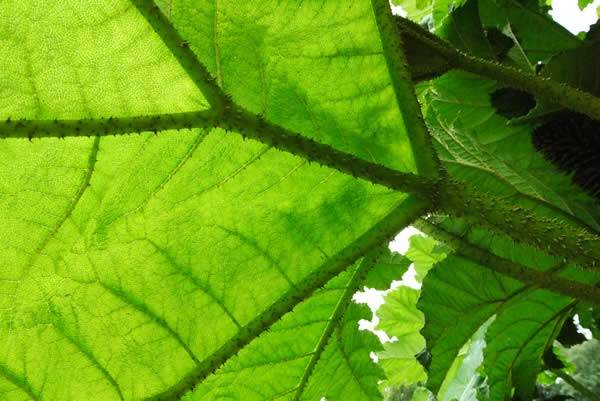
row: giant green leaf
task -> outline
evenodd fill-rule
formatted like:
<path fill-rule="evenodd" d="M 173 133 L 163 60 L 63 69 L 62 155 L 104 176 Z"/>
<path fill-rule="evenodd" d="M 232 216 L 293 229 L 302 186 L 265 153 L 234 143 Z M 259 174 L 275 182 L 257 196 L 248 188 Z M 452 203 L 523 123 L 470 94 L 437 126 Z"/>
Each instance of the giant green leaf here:
<path fill-rule="evenodd" d="M 387 0 L 309 0 L 246 2 L 231 0 L 78 0 L 30 2 L 7 0 L 0 10 L 0 399 L 10 401 L 306 400 L 379 400 L 384 371 L 392 382 L 423 381 L 425 373 L 416 364 L 408 381 L 402 372 L 424 341 L 416 332 L 424 320 L 415 307 L 418 292 L 412 291 L 403 305 L 389 301 L 388 328 L 400 339 L 383 353 L 379 367 L 368 355 L 381 349 L 372 334 L 356 330 L 365 311 L 350 302 L 353 292 L 362 285 L 385 286 L 404 271 L 408 262 L 390 257 L 374 260 L 384 241 L 423 214 L 453 236 L 459 229 L 456 217 L 440 223 L 438 208 L 448 194 L 450 213 L 464 214 L 454 177 L 480 188 L 481 196 L 515 197 L 515 214 L 535 222 L 536 234 L 567 222 L 583 227 L 582 237 L 568 238 L 573 250 L 554 252 L 563 244 L 549 238 L 550 253 L 575 257 L 580 250 L 593 267 L 598 251 L 579 244 L 595 244 L 599 207 L 522 143 L 487 104 L 477 110 L 468 100 L 484 99 L 497 84 L 452 72 L 423 89 L 423 106 L 443 164 L 437 163 L 413 88 L 398 29 Z M 436 266 L 451 266 L 424 285 L 425 336 L 433 358 L 430 387 L 440 386 L 440 399 L 474 387 L 464 381 L 477 363 L 466 363 L 470 340 L 496 314 L 487 334 L 484 366 L 493 400 L 504 398 L 514 390 L 521 399 L 529 396 L 541 356 L 574 301 L 498 276 L 483 285 L 470 275 L 482 267 L 454 256 Z M 529 2 L 417 0 L 409 13 L 466 51 L 487 55 L 479 11 L 486 26 L 509 27 L 527 61 L 542 60 L 581 43 L 544 19 Z M 523 245 L 499 240 L 483 229 L 483 240 L 469 232 L 466 239 L 485 250 L 542 272 L 556 266 L 557 259 Z M 594 285 L 598 276 L 570 265 L 559 276 Z M 534 20 L 550 33 L 539 40 L 531 34 Z M 417 317 L 403 341 L 400 321 Z M 506 313 L 492 313 L 488 306 L 500 302 Z M 489 206 L 481 201 L 496 223 L 507 231 Z M 467 327 L 446 327 L 459 316 Z M 471 316 L 481 300 L 486 313 Z"/>
<path fill-rule="evenodd" d="M 58 138 L 1 140 L 0 145 L 0 262 L 0 339 L 0 385 L 3 400 L 109 400 L 174 399 L 192 388 L 329 279 L 410 221 L 421 205 L 411 197 L 360 180 L 218 128 L 141 134 L 60 139 L 60 123 L 47 131 Z M 161 21 L 152 21 L 152 3 L 147 1 L 66 1 L 60 3 L 7 1 L 0 8 L 0 120 L 102 118 L 140 116 L 206 110 L 209 105 L 201 90 L 207 86 L 180 55 L 191 48 L 234 102 L 276 124 L 365 159 L 403 171 L 416 171 L 414 155 L 405 124 L 408 117 L 397 100 L 398 72 L 389 70 L 371 2 L 236 2 L 161 2 L 161 7 L 184 39 L 175 46 Z M 353 354 L 353 364 L 364 366 L 371 362 L 349 332 L 356 315 L 350 315 L 343 331 L 345 352 Z M 376 375 L 359 379 L 366 386 L 376 386 Z M 325 362 L 340 357 L 327 348 Z"/>

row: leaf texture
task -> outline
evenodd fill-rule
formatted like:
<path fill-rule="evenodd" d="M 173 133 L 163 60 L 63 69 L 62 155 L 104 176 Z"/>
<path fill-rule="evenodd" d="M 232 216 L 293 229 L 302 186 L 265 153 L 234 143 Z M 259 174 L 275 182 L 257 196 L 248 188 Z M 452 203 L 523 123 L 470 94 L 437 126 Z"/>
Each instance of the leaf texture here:
<path fill-rule="evenodd" d="M 217 128 L 86 138 L 7 139 L 0 141 L 0 260 L 3 267 L 0 278 L 0 397 L 9 401 L 131 400 L 174 399 L 192 388 L 301 301 L 371 248 L 388 238 L 422 212 L 422 206 L 408 195 L 390 191 Z M 275 123 L 364 158 L 404 171 L 415 171 L 414 159 L 369 2 L 260 3 L 173 1 L 159 4 L 185 39 L 179 46 L 193 49 L 232 100 Z M 8 0 L 0 11 L 0 118 L 42 120 L 122 117 L 207 110 L 209 103 L 166 44 L 132 3 L 124 0 L 67 1 L 41 6 L 32 3 Z M 339 334 L 353 364 L 367 368 L 371 362 L 350 333 L 356 315 L 350 313 Z M 376 374 L 360 380 L 373 400 Z M 325 349 L 324 365 L 341 357 L 330 346 Z"/>
<path fill-rule="evenodd" d="M 369 270 L 368 277 L 372 280 L 384 280 L 390 265 L 379 262 L 373 267 L 363 265 L 371 261 L 363 261 L 361 266 L 355 266 L 334 279 L 325 287 L 308 300 L 300 304 L 267 332 L 259 337 L 199 386 L 186 398 L 192 400 L 224 400 L 231 399 L 256 400 L 308 400 L 319 399 L 324 396 L 329 400 L 375 400 L 381 398 L 376 384 L 382 377 L 381 369 L 368 357 L 370 352 L 380 347 L 378 340 L 370 333 L 357 331 L 358 319 L 368 318 L 369 313 L 362 307 L 351 302 L 351 298 Z"/>
<path fill-rule="evenodd" d="M 415 171 L 413 157 L 401 114 L 399 114 L 370 2 L 360 1 L 347 4 L 337 1 L 319 1 L 309 4 L 300 1 L 282 2 L 272 1 L 242 4 L 234 0 L 205 1 L 173 0 L 171 4 L 171 19 L 175 27 L 190 43 L 191 47 L 225 91 L 237 103 L 254 112 L 262 114 L 270 121 L 369 160 L 405 171 Z"/>

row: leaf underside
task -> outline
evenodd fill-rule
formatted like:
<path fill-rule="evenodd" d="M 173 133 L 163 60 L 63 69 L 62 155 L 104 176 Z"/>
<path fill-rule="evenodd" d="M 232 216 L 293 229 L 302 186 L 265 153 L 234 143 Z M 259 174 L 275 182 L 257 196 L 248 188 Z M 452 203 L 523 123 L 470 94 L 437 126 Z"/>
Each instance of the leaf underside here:
<path fill-rule="evenodd" d="M 209 375 L 330 278 L 349 267 L 356 258 L 415 218 L 420 205 L 406 194 L 393 192 L 216 128 L 89 138 L 0 140 L 0 258 L 3 268 L 0 274 L 0 397 L 4 400 L 114 400 L 175 399 L 209 377 L 193 398 L 210 399 L 219 389 L 219 380 L 235 370 L 254 376 L 260 365 L 288 358 L 289 383 L 297 383 L 343 283 L 342 276 L 307 301 L 303 312 L 295 311 L 256 342 L 269 344 L 265 350 L 253 344 L 214 376 Z M 185 42 L 234 102 L 274 123 L 356 156 L 405 172 L 415 172 L 415 160 L 394 91 L 370 2 L 291 2 L 175 1 L 158 3 Z M 42 120 L 123 117 L 205 110 L 210 107 L 202 93 L 139 10 L 126 0 L 69 1 L 43 5 L 19 1 L 4 2 L 0 11 L 0 118 Z M 354 385 L 364 389 L 360 399 L 376 399 L 378 373 L 365 350 L 374 344 L 367 333 L 355 333 L 355 325 L 363 313 L 353 306 L 340 319 L 306 379 L 306 397 L 327 390 L 322 383 L 330 371 L 339 371 L 340 380 L 360 374 Z M 266 392 L 240 387 L 239 399 L 268 399 L 279 388 L 291 389 L 279 375 L 264 377 Z M 295 324 L 305 325 L 304 344 L 296 344 L 286 329 L 296 336 Z M 395 215 L 396 226 L 377 224 Z"/>
<path fill-rule="evenodd" d="M 401 341 L 381 346 L 372 334 L 357 331 L 357 321 L 369 315 L 350 299 L 362 284 L 384 289 L 407 269 L 409 260 L 383 252 L 380 245 L 431 208 L 422 199 L 345 174 L 326 151 L 317 158 L 301 146 L 312 143 L 418 180 L 433 177 L 438 169 L 421 118 L 397 30 L 386 0 L 344 2 L 340 0 L 241 2 L 237 0 L 71 0 L 49 4 L 7 0 L 0 9 L 0 257 L 0 399 L 9 401 L 166 400 L 206 401 L 329 400 L 375 401 L 381 399 L 379 383 L 404 384 L 423 382 L 443 401 L 460 394 L 460 401 L 475 399 L 475 386 L 466 376 L 485 375 L 490 401 L 530 398 L 542 358 L 575 306 L 574 300 L 506 277 L 425 237 L 414 237 L 407 257 L 414 261 L 418 280 L 426 275 L 421 292 L 403 287 L 388 294 L 380 326 Z M 504 86 L 491 80 L 456 71 L 445 65 L 424 77 L 445 74 L 418 87 L 424 115 L 440 160 L 451 177 L 552 221 L 563 221 L 592 236 L 600 230 L 600 210 L 596 201 L 551 166 L 531 144 L 532 118 L 510 122 L 495 111 L 490 96 Z M 545 74 L 584 88 L 599 82 L 586 69 L 564 61 L 588 57 L 592 49 L 524 1 L 396 0 L 414 18 L 463 51 L 527 70 L 549 61 Z M 598 283 L 598 275 L 460 219 L 428 213 L 426 224 L 499 258 L 581 283 Z M 289 133 L 303 137 L 295 152 L 257 135 L 246 141 L 247 131 L 265 129 L 284 143 Z M 498 53 L 489 32 L 503 35 L 509 47 Z M 190 115 L 207 117 L 202 129 L 185 123 Z M 179 116 L 182 130 L 164 130 L 164 122 Z M 414 355 L 432 356 L 427 370 L 417 364 Z M 409 57 L 427 66 L 427 59 L 415 49 Z M 27 139 L 22 119 L 39 131 Z M 81 122 L 104 131 L 80 133 Z M 68 138 L 62 139 L 65 119 L 72 122 Z M 380 367 L 372 362 L 369 352 L 379 351 Z M 540 101 L 531 113 L 545 115 Z M 135 133 L 134 124 L 143 120 L 144 131 Z"/>

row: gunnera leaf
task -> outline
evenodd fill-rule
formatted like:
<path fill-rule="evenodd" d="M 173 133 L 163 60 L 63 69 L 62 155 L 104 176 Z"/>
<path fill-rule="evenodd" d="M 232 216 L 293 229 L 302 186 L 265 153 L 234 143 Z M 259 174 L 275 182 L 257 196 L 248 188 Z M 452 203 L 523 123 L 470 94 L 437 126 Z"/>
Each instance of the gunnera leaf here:
<path fill-rule="evenodd" d="M 11 137 L 0 139 L 0 398 L 4 401 L 129 401 L 171 399 L 191 390 L 334 276 L 351 267 L 356 259 L 403 227 L 417 202 L 406 194 L 376 186 L 257 141 L 245 140 L 225 118 L 210 129 L 161 130 L 159 125 L 130 135 L 112 131 L 112 118 L 130 118 L 212 111 L 214 105 L 202 90 L 208 84 L 219 87 L 220 102 L 231 101 L 274 127 L 278 124 L 314 140 L 401 171 L 415 172 L 415 159 L 391 75 L 370 0 L 315 2 L 163 1 L 156 8 L 150 0 L 29 1 L 7 0 L 0 7 L 0 120 Z M 102 136 L 60 138 L 63 133 L 55 119 L 106 121 Z M 24 119 L 50 137 L 30 140 L 4 121 Z M 344 352 L 353 352 L 352 320 L 349 313 Z M 207 68 L 202 86 L 190 64 Z M 372 363 L 363 352 L 356 354 L 356 364 Z M 372 374 L 360 379 L 373 388 L 378 378 Z"/>

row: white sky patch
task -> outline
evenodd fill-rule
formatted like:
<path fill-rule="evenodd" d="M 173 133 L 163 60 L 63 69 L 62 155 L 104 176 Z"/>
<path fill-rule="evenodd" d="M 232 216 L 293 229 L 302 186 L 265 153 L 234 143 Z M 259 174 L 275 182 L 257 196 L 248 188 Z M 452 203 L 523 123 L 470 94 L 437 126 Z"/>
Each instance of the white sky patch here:
<path fill-rule="evenodd" d="M 577 0 L 552 0 L 552 9 L 549 13 L 553 19 L 574 34 L 581 32 L 587 32 L 589 28 L 598 18 L 598 7 L 600 7 L 600 0 L 596 0 L 591 4 L 582 10 L 579 9 Z M 393 14 L 405 17 L 408 15 L 401 6 L 395 5 L 390 0 L 390 4 Z"/>
<path fill-rule="evenodd" d="M 591 330 L 588 329 L 580 325 L 580 319 L 578 315 L 578 314 L 575 314 L 573 318 L 573 322 L 577 329 L 577 332 L 583 335 L 586 339 L 587 340 L 591 340 L 592 338 L 592 334 Z"/>
<path fill-rule="evenodd" d="M 390 1 L 390 6 L 392 10 L 392 14 L 395 15 L 401 16 L 402 17 L 406 17 L 407 15 L 407 14 L 402 7 L 398 5 L 394 5 L 391 0 Z"/>
<path fill-rule="evenodd" d="M 596 0 L 591 4 L 587 6 L 584 10 L 580 10 L 577 4 L 577 0 L 552 0 L 552 9 L 549 13 L 556 22 L 557 22 L 573 33 L 576 34 L 583 31 L 588 31 L 591 24 L 595 23 L 597 19 L 597 9 L 600 5 L 600 0 Z"/>
<path fill-rule="evenodd" d="M 377 309 L 383 304 L 384 291 L 378 291 L 371 289 L 366 289 L 366 290 L 355 294 L 353 300 L 358 303 L 366 303 L 370 308 L 372 312 L 372 316 L 371 320 L 361 319 L 358 323 L 359 330 L 367 330 L 375 334 L 382 343 L 391 342 L 392 338 L 387 335 L 384 331 L 375 329 L 380 320 L 376 313 Z"/>
<path fill-rule="evenodd" d="M 401 254 L 405 254 L 409 247 L 409 238 L 416 234 L 421 234 L 421 232 L 415 228 L 410 226 L 403 230 L 398 234 L 396 236 L 389 244 L 389 249 L 394 252 L 397 252 Z"/>

